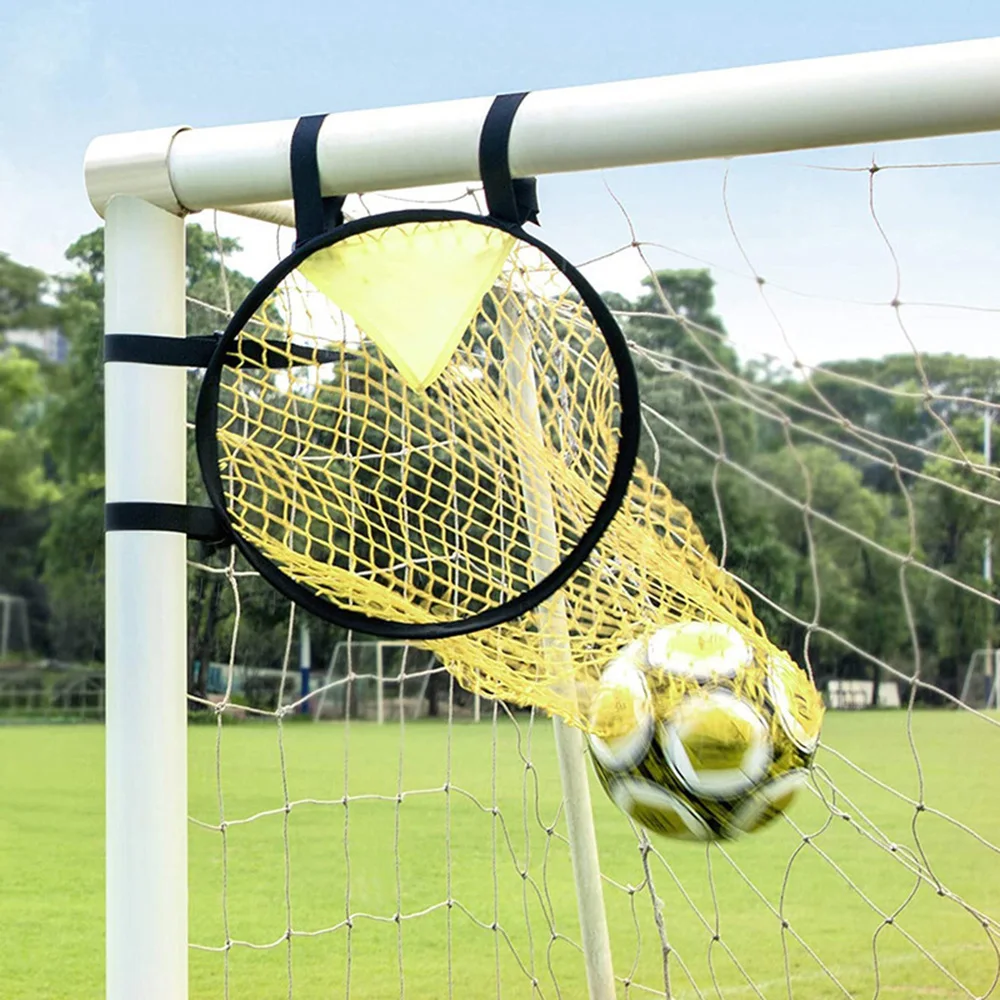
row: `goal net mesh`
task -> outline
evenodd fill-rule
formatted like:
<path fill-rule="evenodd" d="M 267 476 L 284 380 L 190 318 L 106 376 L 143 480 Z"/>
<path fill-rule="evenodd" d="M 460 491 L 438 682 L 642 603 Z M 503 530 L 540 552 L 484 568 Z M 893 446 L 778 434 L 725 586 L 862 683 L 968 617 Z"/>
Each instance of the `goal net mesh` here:
<path fill-rule="evenodd" d="M 1000 312 L 990 281 L 997 212 L 967 213 L 1000 178 L 1000 163 L 967 162 L 962 139 L 696 164 L 542 181 L 562 193 L 553 203 L 588 205 L 585 231 L 553 207 L 542 231 L 608 296 L 634 352 L 644 403 L 643 463 L 689 510 L 725 575 L 746 594 L 769 637 L 808 670 L 820 688 L 862 693 L 840 701 L 870 710 L 828 712 L 811 781 L 787 814 L 761 833 L 733 842 L 693 845 L 646 836 L 592 784 L 610 941 L 620 996 L 810 998 L 915 996 L 984 997 L 1000 994 L 1000 811 L 992 762 L 1000 750 L 999 717 L 962 689 L 971 662 L 995 645 L 996 596 L 984 573 L 984 552 L 1000 533 L 1000 485 L 983 452 L 1000 364 L 990 361 Z M 191 696 L 192 712 L 213 722 L 191 728 L 191 981 L 193 997 L 585 996 L 586 984 L 552 727 L 543 713 L 485 699 L 477 725 L 471 693 L 437 661 L 405 656 L 391 660 L 389 698 L 412 696 L 414 679 L 433 716 L 397 708 L 381 726 L 351 708 L 373 680 L 367 639 L 312 622 L 314 690 L 302 697 L 297 660 L 302 617 L 233 555 L 192 551 L 193 591 L 213 596 L 212 655 L 229 663 L 217 691 Z M 217 233 L 239 236 L 247 253 L 227 261 L 219 280 L 230 309 L 239 298 L 228 267 L 258 272 L 291 247 L 291 232 L 218 215 Z M 276 667 L 274 688 L 253 697 L 238 683 L 234 665 L 254 660 Z M 407 203 L 402 193 L 347 203 L 355 213 Z M 343 706 L 333 722 L 313 719 L 320 700 Z M 327 678 L 326 661 L 340 642 L 342 665 Z M 194 302 L 220 328 L 227 312 Z M 974 678 L 984 688 L 995 680 L 980 667 Z"/>

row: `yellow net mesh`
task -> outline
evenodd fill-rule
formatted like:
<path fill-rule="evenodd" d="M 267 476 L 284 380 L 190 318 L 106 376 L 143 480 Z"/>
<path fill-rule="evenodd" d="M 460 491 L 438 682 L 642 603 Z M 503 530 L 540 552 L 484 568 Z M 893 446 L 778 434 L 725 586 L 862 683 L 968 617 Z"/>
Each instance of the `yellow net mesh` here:
<path fill-rule="evenodd" d="M 339 607 L 397 621 L 427 623 L 466 617 L 520 595 L 561 561 L 587 528 L 604 496 L 618 447 L 620 411 L 616 373 L 603 333 L 569 281 L 535 247 L 475 222 L 450 221 L 375 229 L 312 258 L 286 278 L 237 339 L 233 351 L 248 367 L 226 367 L 221 375 L 217 431 L 222 489 L 234 528 L 289 577 Z M 714 561 L 688 511 L 639 462 L 622 508 L 586 562 L 558 595 L 522 618 L 484 631 L 429 643 L 465 688 L 518 704 L 530 704 L 586 728 L 602 670 L 623 646 L 668 622 L 722 621 L 735 627 L 764 659 L 774 651 L 742 590 Z M 252 366 L 262 344 L 278 341 L 336 352 L 336 361 L 269 371 Z M 675 685 L 666 682 L 653 690 L 654 701 L 674 701 Z"/>

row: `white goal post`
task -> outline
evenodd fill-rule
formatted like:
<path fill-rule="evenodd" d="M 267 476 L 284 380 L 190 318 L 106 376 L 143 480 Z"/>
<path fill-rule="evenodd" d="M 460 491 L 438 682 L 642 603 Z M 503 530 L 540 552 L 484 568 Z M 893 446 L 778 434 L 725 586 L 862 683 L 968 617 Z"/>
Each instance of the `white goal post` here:
<path fill-rule="evenodd" d="M 525 99 L 513 125 L 510 144 L 511 171 L 518 176 L 1000 129 L 1000 38 L 533 93 Z M 110 1000 L 176 1000 L 187 996 L 186 543 L 181 534 L 159 531 L 108 532 L 106 545 L 107 631 L 107 995 Z M 106 332 L 184 337 L 184 213 L 215 207 L 286 220 L 290 194 L 289 146 L 295 121 L 199 129 L 172 128 L 96 138 L 86 154 L 88 196 L 106 223 Z M 478 139 L 491 97 L 429 105 L 329 115 L 320 133 L 318 153 L 324 194 L 367 191 L 476 179 Z M 106 500 L 186 503 L 185 371 L 173 368 L 111 361 L 105 375 Z M 586 760 L 578 752 L 560 769 L 586 785 Z M 600 872 L 584 872 L 577 879 L 600 886 Z M 591 995 L 605 1000 L 611 993 L 592 980 Z M 589 938 L 581 935 L 588 953 L 607 945 Z"/>

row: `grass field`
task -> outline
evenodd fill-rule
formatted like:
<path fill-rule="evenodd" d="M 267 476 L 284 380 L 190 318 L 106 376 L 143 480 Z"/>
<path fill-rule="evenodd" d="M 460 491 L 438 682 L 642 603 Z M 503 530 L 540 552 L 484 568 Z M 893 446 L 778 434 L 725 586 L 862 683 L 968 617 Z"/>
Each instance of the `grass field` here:
<path fill-rule="evenodd" d="M 289 798 L 297 803 L 288 816 L 288 885 L 294 934 L 289 947 L 282 777 L 276 724 L 225 726 L 220 746 L 225 815 L 229 822 L 276 810 L 228 829 L 227 908 L 231 939 L 271 948 L 232 947 L 229 958 L 229 995 L 234 998 L 284 997 L 292 977 L 295 998 L 346 996 L 366 998 L 407 997 L 449 997 L 462 998 L 532 996 L 531 976 L 538 977 L 536 996 L 583 997 L 585 990 L 578 935 L 566 845 L 543 829 L 557 821 L 558 777 L 548 723 L 447 724 L 428 720 L 407 724 L 402 738 L 403 788 L 433 790 L 395 802 L 401 743 L 399 726 L 350 725 L 348 783 L 350 795 L 388 796 L 336 802 L 344 793 L 345 730 L 341 724 L 288 724 L 283 730 Z M 786 932 L 788 970 L 795 998 L 988 996 L 998 970 L 997 952 L 977 918 L 917 879 L 840 817 L 808 843 L 786 822 L 721 851 L 657 840 L 649 862 L 671 948 L 670 981 L 675 997 L 787 997 L 781 924 L 746 881 L 781 911 L 843 988 Z M 103 730 L 98 726 L 0 728 L 0 994 L 5 1000 L 97 997 L 103 994 Z M 994 843 L 1000 840 L 1000 729 L 970 715 L 944 711 L 917 713 L 912 721 L 929 805 L 954 816 Z M 634 982 L 627 995 L 638 998 L 663 989 L 663 958 L 648 891 L 629 892 L 644 881 L 634 833 L 593 784 L 603 871 L 618 884 L 605 888 L 616 971 Z M 918 822 L 919 842 L 937 878 L 974 907 L 1000 917 L 1000 857 L 969 834 L 926 812 Z M 824 739 L 892 788 L 915 796 L 918 777 L 906 735 L 906 713 L 838 713 L 828 718 Z M 220 948 L 224 939 L 221 834 L 190 826 L 191 937 L 195 943 Z M 860 809 L 892 839 L 913 848 L 913 808 L 849 769 L 828 752 L 819 761 L 847 797 L 839 806 L 857 818 Z M 190 728 L 190 799 L 193 818 L 218 824 L 214 727 Z M 223 997 L 223 953 L 191 951 L 191 996 Z M 829 812 L 809 795 L 791 810 L 795 825 L 818 832 Z M 884 922 L 872 906 L 899 917 L 873 937 Z M 450 747 L 452 791 L 444 793 Z"/>

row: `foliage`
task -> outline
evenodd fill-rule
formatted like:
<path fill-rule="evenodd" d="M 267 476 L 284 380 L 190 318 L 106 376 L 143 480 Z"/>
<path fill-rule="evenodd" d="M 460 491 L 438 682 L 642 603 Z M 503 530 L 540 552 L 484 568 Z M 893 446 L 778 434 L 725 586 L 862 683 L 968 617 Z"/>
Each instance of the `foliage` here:
<path fill-rule="evenodd" d="M 892 658 L 907 639 L 904 607 L 893 574 L 892 562 L 858 541 L 863 538 L 896 550 L 901 543 L 899 519 L 894 518 L 890 499 L 863 486 L 859 470 L 840 459 L 836 451 L 823 446 L 809 445 L 760 456 L 753 469 L 795 503 L 771 504 L 771 526 L 796 557 L 786 607 L 800 622 L 814 622 L 845 637 L 873 655 Z M 809 657 L 814 670 L 825 674 L 838 659 L 853 660 L 839 642 L 819 632 L 809 642 Z M 786 624 L 786 644 L 801 661 L 805 658 L 807 627 Z M 817 516 L 805 516 L 806 507 Z"/>
<path fill-rule="evenodd" d="M 188 304 L 187 309 L 187 332 L 189 336 L 210 334 L 224 327 L 229 314 L 250 291 L 254 283 L 249 277 L 230 267 L 220 268 L 220 260 L 228 260 L 241 249 L 236 239 L 219 237 L 195 224 L 189 224 L 186 230 L 186 263 Z"/>
<path fill-rule="evenodd" d="M 0 353 L 0 472 L 0 510 L 18 510 L 35 507 L 53 498 L 56 490 L 45 478 L 42 458 L 43 454 L 37 424 L 43 389 L 38 363 L 11 349 Z"/>
<path fill-rule="evenodd" d="M 47 481 L 43 461 L 43 442 L 39 424 L 44 405 L 46 364 L 27 350 L 5 347 L 4 333 L 15 330 L 44 330 L 53 320 L 53 308 L 48 301 L 49 281 L 44 273 L 11 260 L 8 255 L 0 253 L 0 510 L 6 518 L 15 516 L 15 512 L 36 508 L 53 499 L 56 494 L 53 484 Z"/>
<path fill-rule="evenodd" d="M 0 592 L 18 595 L 27 600 L 29 629 L 36 652 L 48 652 L 48 608 L 43 580 L 44 560 L 40 544 L 48 525 L 49 511 L 45 506 L 30 509 L 12 510 L 0 510 Z"/>
<path fill-rule="evenodd" d="M 62 660 L 77 662 L 104 661 L 104 583 L 103 516 L 104 504 L 103 477 L 92 472 L 77 477 L 65 485 L 62 501 L 51 509 L 47 530 L 41 542 L 44 569 L 43 574 L 49 609 L 49 647 L 52 655 Z"/>
<path fill-rule="evenodd" d="M 716 309 L 712 277 L 701 269 L 651 274 L 634 302 L 617 293 L 606 295 L 634 346 L 647 423 L 642 456 L 690 510 L 716 556 L 749 588 L 757 612 L 774 639 L 821 675 L 871 676 L 871 661 L 858 648 L 908 673 L 915 662 L 911 625 L 924 652 L 921 669 L 954 684 L 973 650 L 1000 638 L 989 603 L 950 581 L 980 590 L 985 538 L 1000 538 L 999 508 L 970 463 L 981 462 L 981 403 L 1000 382 L 1000 361 L 952 355 L 902 355 L 828 363 L 808 375 L 738 358 Z M 39 651 L 74 660 L 103 657 L 103 230 L 83 234 L 66 252 L 71 271 L 52 278 L 0 255 L 0 329 L 57 327 L 69 343 L 67 363 L 56 366 L 12 349 L 0 355 L 0 588 L 27 596 Z M 260 580 L 242 578 L 240 608 L 224 574 L 193 573 L 189 591 L 191 686 L 203 691 L 207 662 L 229 659 L 231 633 L 239 614 L 236 661 L 278 667 L 287 655 L 288 604 Z M 207 335 L 223 326 L 230 308 L 252 288 L 252 279 L 219 263 L 239 250 L 237 242 L 191 224 L 187 229 L 188 334 Z M 338 629 L 312 621 L 314 662 L 321 663 L 341 634 Z M 188 458 L 191 502 L 205 502 L 193 448 Z M 221 570 L 231 556 L 192 548 L 191 556 Z M 197 397 L 198 378 L 190 378 L 189 401 Z M 922 560 L 938 576 L 914 566 Z"/>
<path fill-rule="evenodd" d="M 46 301 L 48 278 L 43 272 L 11 260 L 9 255 L 0 252 L 0 332 L 17 329 L 45 329 L 51 321 L 51 307 Z"/>
<path fill-rule="evenodd" d="M 852 645 L 908 674 L 917 666 L 908 607 L 924 657 L 920 668 L 953 688 L 973 649 L 984 646 L 993 629 L 991 607 L 979 597 L 908 564 L 914 559 L 956 580 L 980 587 L 984 535 L 1000 536 L 994 507 L 982 500 L 982 479 L 955 460 L 983 461 L 976 435 L 982 418 L 970 400 L 987 398 L 1000 378 L 1000 362 L 952 355 L 903 355 L 826 364 L 806 379 L 765 363 L 740 364 L 715 311 L 711 277 L 704 271 L 677 271 L 651 275 L 635 303 L 615 297 L 628 337 L 637 345 L 640 385 L 655 446 L 647 435 L 643 456 L 691 511 L 715 554 L 760 597 L 753 602 L 770 635 L 820 676 L 872 676 L 872 662 Z M 907 470 L 933 477 L 914 486 Z"/>
<path fill-rule="evenodd" d="M 941 489 L 925 479 L 914 488 L 914 499 L 919 518 L 917 526 L 931 565 L 976 591 L 983 590 L 982 569 L 984 545 L 1000 535 L 1000 485 L 994 479 L 985 490 L 980 479 L 959 461 L 960 452 L 976 461 L 982 461 L 983 455 L 977 452 L 978 421 L 960 417 L 951 425 L 957 440 L 944 446 L 938 457 L 926 463 L 924 473 L 955 488 Z M 995 646 L 1000 638 L 996 629 L 994 607 L 976 594 L 936 577 L 927 587 L 927 600 L 920 616 L 919 625 L 926 647 L 937 651 L 941 661 L 939 667 L 955 674 L 966 666 L 973 651 L 989 643 Z M 984 494 L 991 502 L 977 498 Z"/>
<path fill-rule="evenodd" d="M 103 371 L 104 239 L 101 227 L 76 239 L 65 254 L 73 270 L 51 280 L 0 255 L 0 329 L 44 323 L 57 325 L 69 344 L 66 364 L 44 367 L 35 360 L 9 352 L 0 356 L 0 511 L 5 527 L 16 523 L 21 530 L 0 531 L 0 586 L 30 597 L 39 651 L 74 660 L 103 659 L 103 484 L 104 480 Z M 240 250 L 236 240 L 222 239 L 194 224 L 186 229 L 188 296 L 188 334 L 209 334 L 223 325 L 227 302 L 237 302 L 252 288 L 252 280 L 235 270 L 220 268 L 220 254 L 228 256 Z M 232 610 L 223 594 L 212 629 L 222 636 L 224 626 L 231 624 Z M 192 619 L 205 625 L 204 595 L 192 586 Z M 254 609 L 243 616 L 249 644 L 254 644 Z M 195 631 L 193 639 L 218 654 L 225 642 L 208 642 Z M 42 515 L 30 517 L 19 511 L 45 504 Z M 197 466 L 192 454 L 189 462 L 194 482 Z M 41 301 L 51 290 L 53 302 Z"/>

